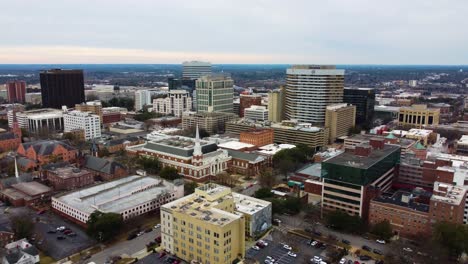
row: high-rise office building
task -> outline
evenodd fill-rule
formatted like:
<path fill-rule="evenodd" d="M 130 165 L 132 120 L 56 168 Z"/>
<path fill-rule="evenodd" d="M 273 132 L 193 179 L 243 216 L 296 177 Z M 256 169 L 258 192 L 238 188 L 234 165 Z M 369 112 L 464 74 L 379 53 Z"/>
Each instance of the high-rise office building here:
<path fill-rule="evenodd" d="M 9 103 L 23 103 L 25 102 L 26 88 L 26 83 L 23 81 L 11 81 L 6 83 L 6 85 L 7 99 Z"/>
<path fill-rule="evenodd" d="M 356 107 L 356 123 L 361 124 L 370 123 L 374 115 L 375 99 L 375 90 L 372 88 L 348 88 L 347 86 L 344 90 L 343 102 L 357 106 Z"/>
<path fill-rule="evenodd" d="M 194 80 L 199 78 L 204 75 L 208 75 L 211 74 L 211 63 L 209 62 L 194 61 L 191 61 L 187 62 L 183 62 L 183 71 L 182 75 L 183 79 L 189 79 Z"/>
<path fill-rule="evenodd" d="M 344 70 L 338 69 L 334 66 L 306 65 L 295 65 L 287 70 L 285 97 L 285 111 L 286 119 L 295 119 L 301 122 L 311 123 L 314 125 L 323 125 L 325 121 L 325 113 L 327 105 L 339 103 L 343 102 L 344 78 Z"/>
<path fill-rule="evenodd" d="M 265 106 L 253 105 L 250 107 L 245 109 L 244 112 L 245 113 L 244 116 L 247 120 L 248 119 L 256 121 L 267 121 L 268 119 L 268 110 Z"/>
<path fill-rule="evenodd" d="M 347 136 L 350 128 L 354 127 L 355 125 L 356 107 L 345 103 L 337 104 L 327 106 L 326 111 L 326 116 L 325 127 L 328 127 L 330 135 L 329 138 L 329 142 L 332 143 L 338 138 L 343 136 Z"/>
<path fill-rule="evenodd" d="M 233 87 L 234 83 L 230 76 L 226 74 L 213 74 L 200 77 L 196 82 L 197 110 L 199 112 L 216 112 L 233 113 Z"/>
<path fill-rule="evenodd" d="M 83 70 L 72 70 L 53 69 L 40 72 L 40 78 L 42 101 L 43 108 L 53 108 L 60 109 L 64 105 L 70 108 L 74 107 L 76 104 L 80 104 L 85 101 Z"/>
<path fill-rule="evenodd" d="M 169 90 L 168 97 L 164 98 L 158 98 L 153 100 L 153 112 L 164 114 L 169 114 L 174 116 L 181 117 L 183 112 L 190 111 L 192 107 L 192 100 L 188 91 L 184 90 Z"/>
<path fill-rule="evenodd" d="M 268 120 L 274 122 L 281 122 L 283 119 L 283 113 L 284 91 L 284 87 L 279 88 L 281 89 L 276 89 L 269 92 L 268 95 Z"/>

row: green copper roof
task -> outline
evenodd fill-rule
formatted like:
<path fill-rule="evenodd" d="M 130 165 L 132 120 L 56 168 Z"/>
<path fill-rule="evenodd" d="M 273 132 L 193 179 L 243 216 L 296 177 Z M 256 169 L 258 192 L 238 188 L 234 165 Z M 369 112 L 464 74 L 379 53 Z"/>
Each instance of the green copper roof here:
<path fill-rule="evenodd" d="M 385 137 L 388 139 L 395 139 L 396 138 L 392 132 L 390 133 Z"/>
<path fill-rule="evenodd" d="M 419 150 L 423 150 L 426 148 L 419 142 L 421 141 L 418 141 L 415 146 L 414 148 Z"/>

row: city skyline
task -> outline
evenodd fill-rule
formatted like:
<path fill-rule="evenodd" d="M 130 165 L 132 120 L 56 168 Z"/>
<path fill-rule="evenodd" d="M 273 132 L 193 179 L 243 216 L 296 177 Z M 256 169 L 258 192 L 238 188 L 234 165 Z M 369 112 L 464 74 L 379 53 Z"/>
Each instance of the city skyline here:
<path fill-rule="evenodd" d="M 461 1 L 451 1 L 450 6 L 443 1 L 394 1 L 383 3 L 366 0 L 347 2 L 337 0 L 324 2 L 314 1 L 267 1 L 208 1 L 186 2 L 181 1 L 159 2 L 142 0 L 136 6 L 129 0 L 111 1 L 25 1 L 10 1 L 3 6 L 4 11 L 0 21 L 6 37 L 0 45 L 0 62 L 5 63 L 178 63 L 188 60 L 198 60 L 209 61 L 215 64 L 223 63 L 326 64 L 466 64 L 468 57 L 464 49 L 468 43 L 468 37 L 458 29 L 468 26 L 463 16 L 468 10 L 468 3 Z M 19 9 L 22 16 L 18 20 Z"/>

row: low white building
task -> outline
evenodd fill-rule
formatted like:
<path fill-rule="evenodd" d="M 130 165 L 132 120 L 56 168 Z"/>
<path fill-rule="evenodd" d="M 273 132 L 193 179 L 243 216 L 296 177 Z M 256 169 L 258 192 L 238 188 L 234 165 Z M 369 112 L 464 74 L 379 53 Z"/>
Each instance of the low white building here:
<path fill-rule="evenodd" d="M 39 131 L 43 129 L 56 130 L 62 130 L 64 125 L 63 122 L 63 110 L 54 109 L 48 108 L 38 109 L 28 111 L 18 112 L 15 113 L 18 124 L 20 128 L 24 128 L 31 132 L 35 132 Z M 7 114 L 9 127 L 13 127 L 14 114 L 13 110 L 9 110 Z"/>
<path fill-rule="evenodd" d="M 267 121 L 268 119 L 268 109 L 264 106 L 252 105 L 251 107 L 244 109 L 244 118 L 256 121 Z"/>
<path fill-rule="evenodd" d="M 67 113 L 63 115 L 64 121 L 64 132 L 69 132 L 79 130 L 84 130 L 85 140 L 97 139 L 101 137 L 101 124 L 99 115 L 91 114 L 90 112 L 72 111 Z"/>
<path fill-rule="evenodd" d="M 161 179 L 134 175 L 122 178 L 109 182 L 104 183 L 59 196 L 52 197 L 52 208 L 68 218 L 82 225 L 86 224 L 91 214 L 95 211 L 116 213 L 122 215 L 123 221 L 155 210 L 159 210 L 160 206 L 184 196 L 184 190 L 183 181 L 177 180 L 172 183 Z"/>
<path fill-rule="evenodd" d="M 174 116 L 181 117 L 183 112 L 190 111 L 192 108 L 192 99 L 188 91 L 184 90 L 171 90 L 166 98 L 158 98 L 153 100 L 153 112 L 169 115 L 169 114 Z"/>
<path fill-rule="evenodd" d="M 245 228 L 246 236 L 253 237 L 263 233 L 271 227 L 272 223 L 272 203 L 270 202 L 252 197 L 238 193 L 233 192 L 232 194 L 234 199 L 235 207 L 235 211 L 242 213 L 245 217 Z"/>

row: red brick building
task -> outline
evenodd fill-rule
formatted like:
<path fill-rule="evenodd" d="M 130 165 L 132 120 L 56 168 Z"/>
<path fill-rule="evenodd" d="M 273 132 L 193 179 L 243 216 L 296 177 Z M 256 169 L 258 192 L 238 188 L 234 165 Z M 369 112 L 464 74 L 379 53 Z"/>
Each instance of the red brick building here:
<path fill-rule="evenodd" d="M 244 117 L 244 111 L 246 108 L 250 108 L 253 105 L 261 105 L 261 99 L 262 99 L 260 95 L 249 95 L 241 94 L 240 97 L 239 115 L 240 117 Z"/>
<path fill-rule="evenodd" d="M 240 133 L 240 142 L 251 144 L 256 146 L 259 147 L 271 144 L 273 144 L 274 134 L 274 133 L 273 129 L 257 129 L 253 130 L 247 131 Z"/>
<path fill-rule="evenodd" d="M 73 166 L 66 166 L 68 167 L 56 168 L 52 168 L 45 172 L 47 179 L 52 187 L 53 185 L 54 190 L 72 190 L 86 186 L 94 183 L 94 174 L 92 171 L 84 169 L 80 169 Z"/>
<path fill-rule="evenodd" d="M 250 176 L 255 176 L 259 174 L 262 169 L 266 167 L 267 161 L 263 156 L 251 153 L 233 150 L 228 150 L 228 154 L 233 158 L 228 164 L 228 168 L 230 172 Z"/>
<path fill-rule="evenodd" d="M 22 156 L 35 163 L 35 167 L 46 164 L 51 162 L 64 161 L 72 163 L 72 162 L 76 161 L 78 150 L 67 143 L 62 141 L 54 140 L 41 140 L 37 141 L 20 144 L 17 151 L 18 155 Z M 24 170 L 23 166 L 20 163 L 20 167 Z"/>
<path fill-rule="evenodd" d="M 7 98 L 9 103 L 23 103 L 25 102 L 26 88 L 26 83 L 23 81 L 12 81 L 7 83 L 6 84 Z"/>
<path fill-rule="evenodd" d="M 0 133 L 0 153 L 3 152 L 9 151 L 16 150 L 21 143 L 22 134 L 17 122 L 15 122 L 14 121 L 12 130 L 10 132 L 6 132 Z"/>
<path fill-rule="evenodd" d="M 108 160 L 103 158 L 100 158 L 88 155 L 89 156 L 81 157 L 79 162 L 81 167 L 86 169 L 94 173 L 96 179 L 106 181 L 123 177 L 128 175 L 128 170 L 121 164 L 117 162 Z"/>
<path fill-rule="evenodd" d="M 122 120 L 122 116 L 120 112 L 103 112 L 102 117 L 102 122 L 103 124 L 107 124 L 116 123 Z"/>
<path fill-rule="evenodd" d="M 114 153 L 123 150 L 128 146 L 138 145 L 141 144 L 145 143 L 145 140 L 138 137 L 126 137 L 126 138 L 110 140 L 101 144 L 99 144 L 99 148 L 106 148 L 110 153 Z"/>

